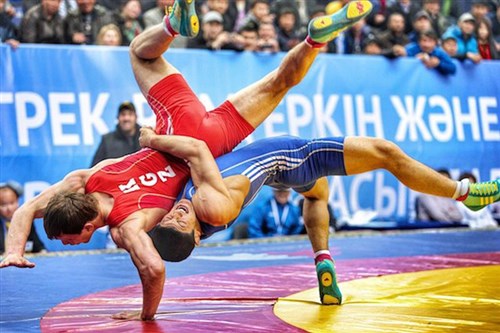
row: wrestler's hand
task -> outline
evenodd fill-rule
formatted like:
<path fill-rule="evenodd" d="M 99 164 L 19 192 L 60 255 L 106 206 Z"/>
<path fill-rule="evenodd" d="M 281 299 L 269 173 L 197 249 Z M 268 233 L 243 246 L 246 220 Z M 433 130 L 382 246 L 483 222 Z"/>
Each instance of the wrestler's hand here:
<path fill-rule="evenodd" d="M 141 126 L 140 133 L 139 142 L 141 147 L 150 147 L 150 145 L 151 137 L 155 135 L 155 133 L 152 127 L 147 126 L 143 126 L 142 128 Z"/>
<path fill-rule="evenodd" d="M 141 318 L 141 311 L 125 311 L 112 315 L 112 319 L 121 320 L 147 320 Z M 150 320 L 154 320 L 154 318 L 152 319 L 147 319 Z"/>
<path fill-rule="evenodd" d="M 13 266 L 21 268 L 31 268 L 35 267 L 35 264 L 27 260 L 27 259 L 20 255 L 16 254 L 9 254 L 4 258 L 0 264 L 0 268 L 9 267 L 9 266 Z"/>

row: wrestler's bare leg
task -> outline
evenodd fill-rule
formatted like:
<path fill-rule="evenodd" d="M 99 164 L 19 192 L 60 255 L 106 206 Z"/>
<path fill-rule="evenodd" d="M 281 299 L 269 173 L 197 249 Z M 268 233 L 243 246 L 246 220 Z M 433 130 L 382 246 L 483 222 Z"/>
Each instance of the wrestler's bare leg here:
<path fill-rule="evenodd" d="M 167 50 L 174 38 L 165 32 L 163 24 L 159 24 L 146 30 L 134 38 L 130 46 L 130 55 L 132 67 L 136 80 L 143 94 L 146 96 L 152 86 L 167 76 L 179 72 L 178 70 L 164 59 L 163 55 Z"/>
<path fill-rule="evenodd" d="M 291 88 L 300 83 L 307 73 L 313 62 L 319 52 L 319 48 L 314 48 L 303 42 L 296 46 L 285 55 L 279 67 L 258 81 L 241 90 L 228 99 L 235 107 L 245 120 L 254 127 L 259 126 L 277 106 L 281 101 L 285 95 Z"/>
<path fill-rule="evenodd" d="M 300 194 L 304 196 L 303 216 L 305 227 L 314 252 L 322 250 L 328 250 L 329 224 L 328 199 L 329 193 L 328 183 L 326 178 L 319 178 L 316 182 L 313 188 L 306 192 Z"/>
<path fill-rule="evenodd" d="M 409 188 L 415 191 L 428 194 L 445 197 L 453 197 L 459 183 L 440 174 L 434 170 L 413 159 L 406 154 L 395 144 L 389 141 L 377 138 L 359 137 L 346 137 L 344 144 L 344 162 L 347 175 L 357 174 L 378 169 L 384 169 L 390 172 L 402 183 Z"/>
<path fill-rule="evenodd" d="M 313 188 L 306 192 L 301 193 L 304 197 L 303 216 L 308 236 L 315 254 L 315 259 L 319 288 L 320 299 L 322 303 L 328 305 L 342 303 L 342 294 L 338 287 L 334 263 L 329 251 L 328 238 L 329 240 L 329 222 L 328 201 L 329 191 L 327 179 L 324 177 L 317 180 Z"/>

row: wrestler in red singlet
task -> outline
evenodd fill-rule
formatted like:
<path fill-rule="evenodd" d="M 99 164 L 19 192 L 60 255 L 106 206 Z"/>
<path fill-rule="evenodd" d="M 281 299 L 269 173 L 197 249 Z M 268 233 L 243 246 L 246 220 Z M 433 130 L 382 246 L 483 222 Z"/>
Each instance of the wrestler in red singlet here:
<path fill-rule="evenodd" d="M 106 221 L 110 227 L 118 226 L 125 218 L 138 210 L 145 208 L 162 208 L 168 210 L 172 207 L 178 194 L 183 188 L 190 176 L 188 167 L 185 162 L 170 155 L 149 149 L 144 149 L 136 153 L 126 156 L 124 160 L 107 166 L 96 172 L 88 179 L 86 186 L 86 193 L 99 192 L 108 194 L 114 198 L 114 205 Z M 146 99 L 156 115 L 156 127 L 155 131 L 159 134 L 172 134 L 190 136 L 205 141 L 215 158 L 229 152 L 255 129 L 239 114 L 231 103 L 227 101 L 212 111 L 208 112 L 180 74 L 174 74 L 166 77 L 151 88 Z"/>

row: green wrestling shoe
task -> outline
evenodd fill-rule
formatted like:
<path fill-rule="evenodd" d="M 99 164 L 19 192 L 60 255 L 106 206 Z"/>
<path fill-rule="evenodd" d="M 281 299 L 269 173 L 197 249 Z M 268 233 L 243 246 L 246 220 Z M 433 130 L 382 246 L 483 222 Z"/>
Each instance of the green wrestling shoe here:
<path fill-rule="evenodd" d="M 500 177 L 499 179 L 492 181 L 487 182 L 473 183 L 469 185 L 469 192 L 467 198 L 463 200 L 463 204 L 471 210 L 477 211 L 485 207 L 490 204 L 495 202 L 500 201 Z"/>
<path fill-rule="evenodd" d="M 199 29 L 199 21 L 196 13 L 195 6 L 195 0 L 175 0 L 173 6 L 169 12 L 168 20 L 171 28 L 182 36 L 189 37 L 194 37 L 198 35 Z"/>
<path fill-rule="evenodd" d="M 319 285 L 319 290 L 321 303 L 325 305 L 340 305 L 342 301 L 342 295 L 337 283 L 335 268 L 333 261 L 329 260 L 323 260 L 316 263 L 316 268 Z"/>
<path fill-rule="evenodd" d="M 370 13 L 372 9 L 372 5 L 370 1 L 351 1 L 340 10 L 330 15 L 321 16 L 310 21 L 308 28 L 309 37 L 314 41 L 320 43 L 326 43 L 337 37 L 339 33 L 346 29 Z"/>

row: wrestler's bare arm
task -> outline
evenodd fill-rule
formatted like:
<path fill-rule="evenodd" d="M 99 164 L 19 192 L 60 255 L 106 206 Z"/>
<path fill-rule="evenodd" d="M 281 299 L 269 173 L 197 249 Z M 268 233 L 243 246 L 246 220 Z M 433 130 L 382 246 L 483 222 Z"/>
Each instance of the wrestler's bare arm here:
<path fill-rule="evenodd" d="M 248 192 L 249 182 L 245 177 L 233 177 L 223 180 L 217 165 L 205 142 L 190 137 L 171 135 L 158 135 L 148 128 L 142 128 L 140 139 L 141 146 L 147 146 L 170 154 L 188 161 L 193 182 L 197 189 L 192 201 L 197 216 L 202 220 L 213 225 L 224 225 L 231 221 L 239 215 L 246 193 Z"/>
<path fill-rule="evenodd" d="M 120 245 L 129 252 L 133 262 L 137 269 L 142 282 L 143 292 L 143 306 L 141 312 L 127 311 L 113 315 L 113 319 L 130 319 L 153 320 L 162 296 L 165 279 L 165 267 L 163 261 L 156 250 L 150 238 L 144 230 L 144 224 L 139 218 L 134 218 L 128 221 L 124 221 L 113 233 L 117 232 L 120 240 Z"/>
<path fill-rule="evenodd" d="M 85 181 L 89 172 L 88 168 L 83 170 L 77 170 L 70 173 L 61 181 L 51 186 L 35 197 L 29 200 L 15 211 L 11 223 L 8 235 L 6 255 L 4 259 L 0 264 L 0 268 L 9 266 L 26 267 L 33 268 L 34 264 L 30 262 L 23 257 L 25 251 L 25 247 L 34 219 L 43 217 L 47 205 L 50 200 L 56 193 L 65 192 L 84 192 Z"/>

